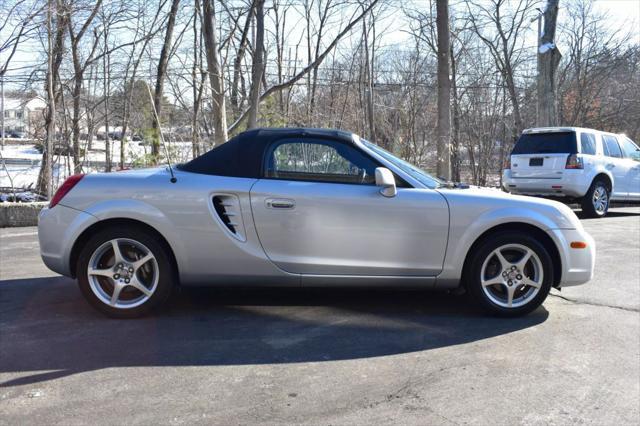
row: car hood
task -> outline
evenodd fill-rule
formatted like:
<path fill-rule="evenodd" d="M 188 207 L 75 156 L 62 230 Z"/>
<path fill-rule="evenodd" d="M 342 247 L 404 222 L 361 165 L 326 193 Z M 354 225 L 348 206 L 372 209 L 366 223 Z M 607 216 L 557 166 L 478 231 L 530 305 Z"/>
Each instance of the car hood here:
<path fill-rule="evenodd" d="M 549 229 L 582 229 L 582 224 L 574 212 L 565 204 L 555 201 L 542 198 L 509 194 L 498 189 L 474 187 L 463 189 L 438 189 L 448 202 L 451 210 L 463 209 L 477 217 L 497 210 L 520 212 L 524 218 L 535 215 L 541 215 L 548 219 L 544 222 L 550 223 Z"/>

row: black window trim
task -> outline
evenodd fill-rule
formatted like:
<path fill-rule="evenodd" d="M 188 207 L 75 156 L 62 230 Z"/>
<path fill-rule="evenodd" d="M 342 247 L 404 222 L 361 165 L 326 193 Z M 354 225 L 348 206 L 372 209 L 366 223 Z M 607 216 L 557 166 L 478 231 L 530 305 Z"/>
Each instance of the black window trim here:
<path fill-rule="evenodd" d="M 288 141 L 297 141 L 306 140 L 320 142 L 327 142 L 327 146 L 331 143 L 344 145 L 355 150 L 364 157 L 372 161 L 376 167 L 387 167 L 379 162 L 379 161 L 368 153 L 360 149 L 352 143 L 334 138 L 316 135 L 286 136 L 276 139 L 270 142 L 265 148 L 263 154 L 261 175 L 260 179 L 293 182 L 301 182 L 324 183 L 343 185 L 352 185 L 366 187 L 372 187 L 376 184 L 370 184 L 317 180 L 319 179 L 285 179 L 267 176 L 268 164 L 270 157 L 275 149 Z M 396 181 L 397 188 L 414 188 L 409 183 L 392 171 Z"/>

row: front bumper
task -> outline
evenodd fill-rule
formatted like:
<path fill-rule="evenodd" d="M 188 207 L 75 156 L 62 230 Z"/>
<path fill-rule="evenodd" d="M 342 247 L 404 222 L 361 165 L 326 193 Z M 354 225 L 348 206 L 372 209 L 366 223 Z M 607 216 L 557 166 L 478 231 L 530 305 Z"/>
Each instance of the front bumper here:
<path fill-rule="evenodd" d="M 62 275 L 69 276 L 73 276 L 70 263 L 71 251 L 74 243 L 83 231 L 98 220 L 90 214 L 71 208 L 62 205 L 58 205 L 51 209 L 45 208 L 39 213 L 38 228 L 38 235 L 41 257 L 46 266 L 53 271 Z"/>
<path fill-rule="evenodd" d="M 559 283 L 559 287 L 573 286 L 583 284 L 589 281 L 593 278 L 595 266 L 596 248 L 595 240 L 583 229 L 554 229 L 548 231 L 559 249 L 562 265 L 562 271 Z M 588 247 L 581 249 L 577 249 L 571 248 L 571 242 L 585 242 Z"/>
<path fill-rule="evenodd" d="M 558 178 L 517 178 L 512 176 L 512 171 L 506 168 L 503 172 L 502 186 L 507 192 L 525 195 L 570 197 L 579 198 L 585 195 L 589 188 L 591 182 L 588 178 L 584 176 L 584 170 L 565 170 L 562 176 Z"/>

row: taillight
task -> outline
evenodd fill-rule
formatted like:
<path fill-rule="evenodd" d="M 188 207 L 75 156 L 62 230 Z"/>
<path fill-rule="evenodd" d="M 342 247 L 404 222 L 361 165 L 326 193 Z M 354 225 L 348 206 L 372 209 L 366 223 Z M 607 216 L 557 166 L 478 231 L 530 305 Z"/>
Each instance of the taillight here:
<path fill-rule="evenodd" d="M 505 160 L 503 165 L 503 169 L 511 169 L 511 165 L 510 156 L 508 156 Z"/>
<path fill-rule="evenodd" d="M 57 205 L 68 192 L 86 175 L 82 174 L 76 174 L 67 178 L 61 186 L 60 186 L 51 200 L 48 208 L 52 208 Z"/>
<path fill-rule="evenodd" d="M 578 157 L 577 154 L 573 154 L 569 156 L 568 156 L 565 167 L 565 169 L 583 169 L 583 163 L 582 158 Z"/>

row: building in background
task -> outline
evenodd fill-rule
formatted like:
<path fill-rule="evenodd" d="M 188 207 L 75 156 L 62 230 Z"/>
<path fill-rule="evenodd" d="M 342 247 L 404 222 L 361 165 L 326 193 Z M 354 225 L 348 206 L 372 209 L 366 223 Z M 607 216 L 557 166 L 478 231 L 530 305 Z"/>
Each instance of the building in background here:
<path fill-rule="evenodd" d="M 46 101 L 42 98 L 37 96 L 28 98 L 6 97 L 0 103 L 4 110 L 0 113 L 4 115 L 3 125 L 5 137 L 30 138 L 37 132 L 37 123 L 42 123 L 42 115 L 43 111 L 46 107 Z"/>

